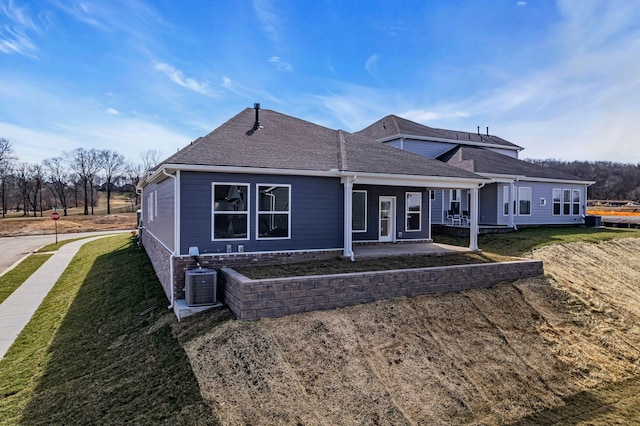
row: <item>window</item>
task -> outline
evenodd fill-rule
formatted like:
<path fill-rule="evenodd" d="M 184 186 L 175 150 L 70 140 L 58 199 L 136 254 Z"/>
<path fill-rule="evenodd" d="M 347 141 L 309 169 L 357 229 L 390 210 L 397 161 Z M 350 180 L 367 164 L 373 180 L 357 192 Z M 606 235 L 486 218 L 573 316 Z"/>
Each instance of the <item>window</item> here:
<path fill-rule="evenodd" d="M 152 222 L 154 217 L 154 192 L 150 192 L 148 196 L 148 199 L 147 214 L 149 222 Z"/>
<path fill-rule="evenodd" d="M 575 215 L 580 215 L 581 190 L 577 189 L 573 189 L 572 192 L 572 214 Z"/>
<path fill-rule="evenodd" d="M 354 190 L 352 193 L 352 232 L 367 232 L 367 191 L 361 190 Z"/>
<path fill-rule="evenodd" d="M 154 217 L 157 217 L 158 213 L 158 206 L 157 208 L 158 202 L 157 191 L 155 191 L 153 192 L 154 204 L 154 208 L 153 206 L 154 213 Z"/>
<path fill-rule="evenodd" d="M 510 187 L 505 185 L 504 187 L 503 185 L 503 215 L 509 215 L 509 191 Z"/>
<path fill-rule="evenodd" d="M 561 202 L 562 190 L 558 188 L 554 188 L 552 192 L 553 194 L 552 198 L 553 206 L 553 215 L 560 215 L 561 213 Z"/>
<path fill-rule="evenodd" d="M 569 189 L 564 189 L 563 192 L 563 214 L 566 215 L 570 215 L 571 211 L 571 190 Z"/>
<path fill-rule="evenodd" d="M 450 209 L 453 215 L 454 214 L 460 214 L 461 189 L 453 189 L 451 190 L 450 191 Z"/>
<path fill-rule="evenodd" d="M 532 193 L 532 189 L 529 187 L 519 187 L 518 190 L 518 215 L 531 215 Z"/>
<path fill-rule="evenodd" d="M 257 187 L 258 200 L 257 201 L 257 219 L 258 223 L 257 228 L 257 239 L 269 239 L 290 238 L 290 185 L 273 185 L 259 184 Z"/>
<path fill-rule="evenodd" d="M 406 231 L 421 231 L 421 223 L 422 193 L 418 192 L 406 192 L 406 216 L 405 227 Z"/>
<path fill-rule="evenodd" d="M 213 240 L 248 239 L 248 216 L 249 188 L 248 184 L 213 183 Z"/>

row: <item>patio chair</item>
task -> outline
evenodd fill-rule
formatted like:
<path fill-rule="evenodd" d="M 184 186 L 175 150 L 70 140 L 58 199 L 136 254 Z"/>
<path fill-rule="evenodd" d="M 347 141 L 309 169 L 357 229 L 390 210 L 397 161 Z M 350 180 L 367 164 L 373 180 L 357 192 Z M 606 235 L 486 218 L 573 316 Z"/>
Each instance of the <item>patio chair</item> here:
<path fill-rule="evenodd" d="M 468 225 L 469 223 L 469 215 L 468 211 L 463 210 L 462 213 L 461 220 L 463 225 Z"/>

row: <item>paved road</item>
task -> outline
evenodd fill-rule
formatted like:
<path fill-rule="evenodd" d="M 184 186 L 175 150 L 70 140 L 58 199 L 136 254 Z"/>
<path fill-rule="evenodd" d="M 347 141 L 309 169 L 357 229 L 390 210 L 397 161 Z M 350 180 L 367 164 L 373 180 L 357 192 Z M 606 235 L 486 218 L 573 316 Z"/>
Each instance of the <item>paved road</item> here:
<path fill-rule="evenodd" d="M 29 254 L 43 246 L 51 243 L 55 243 L 55 235 L 35 235 L 33 236 L 0 237 L 0 275 L 8 268 Z M 58 234 L 58 241 L 88 236 L 93 236 L 118 232 L 132 232 L 130 231 L 101 231 L 99 232 L 73 233 L 65 234 Z"/>

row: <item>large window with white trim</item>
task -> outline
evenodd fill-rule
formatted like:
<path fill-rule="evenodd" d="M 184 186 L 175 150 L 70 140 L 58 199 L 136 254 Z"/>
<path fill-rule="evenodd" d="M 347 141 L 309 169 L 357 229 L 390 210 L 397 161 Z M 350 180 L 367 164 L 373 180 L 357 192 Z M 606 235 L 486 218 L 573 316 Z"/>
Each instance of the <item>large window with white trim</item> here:
<path fill-rule="evenodd" d="M 572 214 L 575 215 L 580 215 L 581 197 L 581 191 L 578 189 L 573 189 L 572 192 Z"/>
<path fill-rule="evenodd" d="M 257 184 L 257 239 L 277 239 L 290 238 L 290 212 L 291 190 L 290 185 L 279 185 Z"/>
<path fill-rule="evenodd" d="M 249 238 L 249 184 L 227 183 L 213 183 L 213 231 L 212 240 L 245 240 Z"/>
<path fill-rule="evenodd" d="M 531 215 L 532 193 L 532 187 L 518 187 L 518 215 Z"/>
<path fill-rule="evenodd" d="M 405 231 L 421 231 L 422 203 L 422 193 L 418 192 L 406 192 L 406 210 Z"/>
<path fill-rule="evenodd" d="M 560 215 L 562 210 L 561 208 L 562 198 L 562 189 L 558 188 L 553 188 L 552 193 L 553 215 Z"/>
<path fill-rule="evenodd" d="M 352 232 L 367 232 L 367 191 L 363 190 L 354 190 L 352 193 Z"/>
<path fill-rule="evenodd" d="M 569 189 L 564 189 L 563 192 L 563 215 L 570 215 L 571 211 L 571 190 Z"/>

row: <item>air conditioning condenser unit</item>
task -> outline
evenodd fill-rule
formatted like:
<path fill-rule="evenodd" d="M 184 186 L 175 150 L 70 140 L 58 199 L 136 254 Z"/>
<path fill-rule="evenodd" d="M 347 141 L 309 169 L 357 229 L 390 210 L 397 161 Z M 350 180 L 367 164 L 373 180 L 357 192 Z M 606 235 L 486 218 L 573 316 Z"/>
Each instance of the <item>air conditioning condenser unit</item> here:
<path fill-rule="evenodd" d="M 186 271 L 185 276 L 185 285 L 186 301 L 189 306 L 211 305 L 217 303 L 216 286 L 217 288 L 217 274 L 215 270 L 204 268 L 195 269 Z"/>

